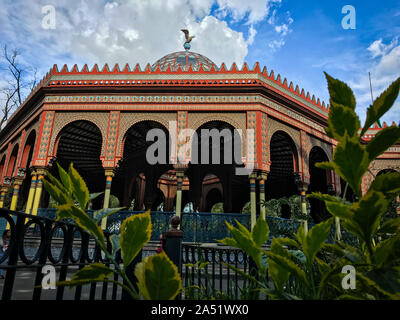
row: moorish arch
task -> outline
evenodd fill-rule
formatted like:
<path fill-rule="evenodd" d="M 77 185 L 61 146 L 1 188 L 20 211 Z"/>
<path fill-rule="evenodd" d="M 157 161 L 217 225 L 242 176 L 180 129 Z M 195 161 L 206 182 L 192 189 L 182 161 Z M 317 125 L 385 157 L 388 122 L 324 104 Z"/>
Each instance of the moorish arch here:
<path fill-rule="evenodd" d="M 390 168 L 386 168 L 388 169 L 383 169 L 378 172 L 377 171 L 376 177 L 383 174 L 388 173 L 393 173 L 398 172 L 397 170 Z"/>
<path fill-rule="evenodd" d="M 207 125 L 207 123 L 220 122 L 226 123 L 232 128 L 236 129 L 241 135 L 241 141 L 242 157 L 246 157 L 247 140 L 246 115 L 245 113 L 230 114 L 218 113 L 203 113 L 195 115 L 189 114 L 188 119 L 187 128 L 195 132 L 199 133 L 199 130 Z"/>
<path fill-rule="evenodd" d="M 218 177 L 222 187 L 222 196 L 224 204 L 224 212 L 232 212 L 234 203 L 234 199 L 240 199 L 241 188 L 246 188 L 248 177 L 244 179 L 237 175 L 236 169 L 243 167 L 242 158 L 242 138 L 235 128 L 231 124 L 221 120 L 210 120 L 196 129 L 197 139 L 192 140 L 190 161 L 188 167 L 188 173 L 192 178 L 193 191 L 191 194 L 195 205 L 199 205 L 199 210 L 205 209 L 205 196 L 202 192 L 204 183 L 203 180 L 206 175 L 211 173 Z M 200 206 L 200 197 L 203 204 Z M 242 184 L 244 186 L 237 185 Z"/>
<path fill-rule="evenodd" d="M 19 144 L 17 143 L 16 143 L 13 148 L 8 162 L 7 169 L 5 176 L 10 177 L 12 177 L 14 172 L 17 165 L 17 161 L 19 148 Z"/>
<path fill-rule="evenodd" d="M 333 192 L 333 185 L 331 179 L 331 171 L 319 168 L 316 165 L 316 163 L 329 161 L 328 155 L 326 153 L 322 148 L 318 146 L 314 146 L 310 151 L 309 156 L 309 165 L 310 183 L 308 189 L 309 193 L 316 192 L 320 192 L 325 194 Z M 324 202 L 319 200 L 310 198 L 309 200 L 311 208 L 311 212 L 310 213 L 314 220 L 314 221 L 318 222 L 324 220 L 330 216 L 326 209 Z"/>
<path fill-rule="evenodd" d="M 103 191 L 105 181 L 104 174 L 104 170 L 100 158 L 103 140 L 101 130 L 92 122 L 85 120 L 79 120 L 70 123 L 62 128 L 56 140 L 54 149 L 57 161 L 64 169 L 68 169 L 70 163 L 73 163 L 74 167 L 85 180 L 91 193 Z M 58 171 L 56 166 L 52 166 L 51 172 L 56 175 Z"/>
<path fill-rule="evenodd" d="M 287 124 L 276 119 L 271 117 L 272 118 L 268 118 L 268 127 L 267 131 L 268 141 L 268 146 L 270 146 L 272 137 L 273 137 L 276 132 L 283 132 L 291 139 L 291 143 L 293 147 L 293 151 L 295 152 L 297 158 L 298 164 L 298 170 L 300 167 L 299 163 L 302 156 L 300 152 L 301 150 L 300 131 L 297 129 Z"/>
<path fill-rule="evenodd" d="M 32 129 L 27 136 L 22 154 L 21 162 L 20 163 L 20 167 L 25 169 L 29 167 L 31 162 L 33 153 L 36 146 L 36 136 L 37 138 L 36 130 Z"/>
<path fill-rule="evenodd" d="M 5 165 L 6 155 L 3 155 L 0 162 L 0 180 L 1 178 L 5 172 L 4 173 L 5 169 Z"/>
<path fill-rule="evenodd" d="M 267 199 L 278 199 L 284 197 L 288 197 L 294 194 L 299 194 L 295 182 L 295 175 L 299 170 L 298 150 L 291 136 L 286 131 L 278 130 L 272 134 L 270 141 L 270 162 L 271 160 L 270 171 L 265 186 Z"/>
<path fill-rule="evenodd" d="M 28 134 L 26 139 L 22 153 L 22 156 L 19 167 L 25 171 L 25 177 L 22 183 L 20 191 L 19 199 L 20 203 L 18 204 L 17 209 L 21 209 L 25 202 L 28 198 L 29 190 L 31 184 L 32 178 L 31 170 L 29 169 L 31 165 L 36 145 L 36 141 L 37 135 L 35 129 L 32 129 Z"/>
<path fill-rule="evenodd" d="M 216 204 L 222 202 L 223 202 L 223 197 L 221 192 L 220 189 L 216 188 L 211 188 L 213 189 L 209 190 L 205 196 L 205 212 L 211 212 L 211 208 Z"/>
<path fill-rule="evenodd" d="M 157 187 L 157 181 L 163 173 L 174 168 L 169 163 L 169 155 L 170 151 L 169 142 L 169 133 L 166 127 L 159 122 L 151 120 L 147 120 L 134 123 L 127 131 L 122 142 L 123 156 L 120 161 L 114 177 L 111 192 L 113 194 L 119 198 L 121 202 L 125 204 L 128 200 L 137 197 L 137 192 L 142 193 L 145 208 L 148 209 L 152 208 L 157 196 L 155 192 Z M 132 181 L 137 179 L 140 173 L 143 178 L 139 186 L 140 190 L 136 187 L 132 189 Z M 153 140 L 147 142 L 147 135 L 152 129 L 154 133 Z M 131 190 L 129 195 L 125 190 Z M 154 158 L 150 160 L 149 155 Z M 154 152 L 147 152 L 152 149 Z M 134 190 L 135 195 L 131 194 Z"/>
<path fill-rule="evenodd" d="M 166 113 L 158 114 L 141 112 L 133 113 L 121 112 L 120 115 L 119 129 L 117 141 L 116 156 L 122 157 L 124 153 L 124 144 L 126 140 L 128 131 L 135 125 L 142 122 L 156 122 L 160 125 L 169 133 L 169 121 L 176 121 L 176 113 Z"/>
<path fill-rule="evenodd" d="M 107 127 L 109 119 L 109 113 L 101 112 L 56 112 L 54 118 L 54 122 L 51 137 L 49 141 L 49 149 L 48 154 L 55 156 L 57 151 L 57 143 L 59 139 L 61 131 L 70 124 L 79 121 L 87 121 L 92 123 L 100 130 L 102 138 L 101 147 L 101 156 L 103 156 L 105 151 L 107 134 Z"/>

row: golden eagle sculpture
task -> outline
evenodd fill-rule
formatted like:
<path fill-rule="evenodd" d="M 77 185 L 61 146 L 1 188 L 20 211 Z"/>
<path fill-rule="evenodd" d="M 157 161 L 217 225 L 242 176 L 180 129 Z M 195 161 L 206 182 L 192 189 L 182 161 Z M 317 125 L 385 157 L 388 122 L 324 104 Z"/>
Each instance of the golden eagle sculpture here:
<path fill-rule="evenodd" d="M 189 50 L 191 46 L 190 45 L 191 40 L 196 37 L 194 35 L 190 36 L 189 33 L 190 32 L 186 29 L 181 29 L 181 30 L 185 35 L 186 42 L 185 40 L 184 46 L 185 50 Z"/>

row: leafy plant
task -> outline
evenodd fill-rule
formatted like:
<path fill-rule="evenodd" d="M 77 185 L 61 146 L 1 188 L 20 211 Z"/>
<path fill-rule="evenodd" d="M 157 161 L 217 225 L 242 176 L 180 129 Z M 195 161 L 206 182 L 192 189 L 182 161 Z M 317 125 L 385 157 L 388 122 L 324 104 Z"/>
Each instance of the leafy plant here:
<path fill-rule="evenodd" d="M 347 183 L 355 193 L 359 200 L 352 203 L 342 201 L 337 198 L 318 193 L 314 193 L 308 196 L 324 201 L 330 213 L 341 220 L 343 227 L 358 238 L 360 246 L 356 247 L 347 246 L 340 242 L 327 246 L 343 263 L 352 264 L 357 270 L 357 289 L 351 294 L 344 297 L 388 299 L 400 298 L 400 218 L 388 218 L 382 223 L 382 217 L 386 213 L 392 202 L 400 192 L 400 173 L 396 172 L 385 173 L 376 177 L 365 194 L 361 193 L 361 180 L 368 170 L 371 163 L 391 146 L 400 141 L 400 128 L 394 125 L 381 130 L 367 143 L 363 142 L 362 137 L 371 125 L 378 120 L 390 109 L 397 97 L 400 89 L 400 78 L 393 82 L 375 101 L 368 109 L 365 124 L 359 132 L 360 122 L 355 112 L 355 98 L 350 88 L 344 83 L 326 74 L 331 100 L 331 105 L 326 132 L 328 136 L 338 141 L 332 161 L 315 165 L 330 170 L 335 170 Z M 379 236 L 384 236 L 385 240 L 379 241 Z"/>
<path fill-rule="evenodd" d="M 240 273 L 255 285 L 255 290 L 263 292 L 273 299 L 325 299 L 329 298 L 348 299 L 400 299 L 400 217 L 383 216 L 394 200 L 400 193 L 400 173 L 396 172 L 385 173 L 376 177 L 366 193 L 361 193 L 361 182 L 371 163 L 391 146 L 400 140 L 400 127 L 394 126 L 382 129 L 368 144 L 361 138 L 371 125 L 388 111 L 398 96 L 400 85 L 400 78 L 393 82 L 386 91 L 382 93 L 368 109 L 365 124 L 360 131 L 360 121 L 355 112 L 356 101 L 350 88 L 344 83 L 326 74 L 331 104 L 326 131 L 327 135 L 338 142 L 331 162 L 316 163 L 317 167 L 335 171 L 347 184 L 345 190 L 349 187 L 353 190 L 357 198 L 357 202 L 348 202 L 343 199 L 320 193 L 314 193 L 308 196 L 324 201 L 327 209 L 336 219 L 340 219 L 342 226 L 357 239 L 358 245 L 351 245 L 338 240 L 332 244 L 327 243 L 334 217 L 314 226 L 306 234 L 301 224 L 294 238 L 274 238 L 269 251 L 263 250 L 262 245 L 268 238 L 269 230 L 267 223 L 260 217 L 251 232 L 238 223 L 238 228 L 228 225 L 232 237 L 220 240 L 221 243 L 242 249 L 254 260 L 257 270 L 257 275 L 248 275 L 232 266 L 228 266 Z M 342 268 L 347 265 L 352 265 L 356 270 L 356 289 L 350 292 L 344 289 L 341 284 L 343 276 Z M 271 284 L 267 279 L 266 272 L 273 279 Z"/>
<path fill-rule="evenodd" d="M 85 182 L 71 163 L 68 172 L 58 165 L 60 181 L 50 174 L 46 175 L 48 180 L 43 181 L 44 186 L 51 196 L 57 203 L 57 221 L 61 219 L 71 219 L 84 231 L 94 238 L 110 265 L 114 265 L 113 269 L 101 263 L 97 262 L 80 269 L 70 280 L 56 283 L 59 285 L 64 285 L 70 288 L 81 285 L 98 282 L 112 282 L 120 286 L 130 294 L 133 299 L 155 299 L 159 300 L 174 299 L 179 293 L 182 287 L 179 273 L 177 268 L 164 252 L 147 258 L 137 264 L 134 273 L 138 280 L 136 289 L 127 274 L 130 265 L 146 243 L 150 240 L 152 228 L 150 210 L 144 213 L 131 216 L 122 223 L 119 235 L 111 235 L 112 251 L 108 252 L 103 231 L 99 225 L 102 219 L 123 209 L 119 208 L 102 209 L 94 212 L 92 219 L 84 210 L 90 200 L 89 191 Z M 123 264 L 121 267 L 115 257 L 118 250 L 121 250 Z M 110 278 L 115 274 L 119 275 L 124 280 L 124 284 Z"/>

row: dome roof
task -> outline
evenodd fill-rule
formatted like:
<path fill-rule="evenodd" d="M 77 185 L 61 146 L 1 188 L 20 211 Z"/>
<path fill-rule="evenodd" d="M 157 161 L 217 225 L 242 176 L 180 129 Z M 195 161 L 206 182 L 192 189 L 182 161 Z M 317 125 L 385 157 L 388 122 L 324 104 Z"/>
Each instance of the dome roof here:
<path fill-rule="evenodd" d="M 161 71 L 166 71 L 169 64 L 172 71 L 176 71 L 180 64 L 183 71 L 187 71 L 190 64 L 194 71 L 198 71 L 202 65 L 204 71 L 210 71 L 213 65 L 217 70 L 217 67 L 214 62 L 213 62 L 208 58 L 200 54 L 194 52 L 186 51 L 177 52 L 171 53 L 163 57 L 155 62 L 152 66 L 152 70 L 156 70 L 157 66 L 159 66 Z"/>

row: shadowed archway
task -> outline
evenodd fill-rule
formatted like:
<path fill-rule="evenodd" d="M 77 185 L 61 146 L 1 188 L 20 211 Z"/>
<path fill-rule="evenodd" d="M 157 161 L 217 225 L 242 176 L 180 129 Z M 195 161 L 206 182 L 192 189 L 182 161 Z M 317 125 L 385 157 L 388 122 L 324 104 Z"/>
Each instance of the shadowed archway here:
<path fill-rule="evenodd" d="M 298 193 L 294 178 L 294 173 L 298 171 L 298 162 L 297 149 L 295 143 L 289 135 L 283 131 L 277 131 L 272 136 L 270 142 L 270 159 L 271 163 L 270 170 L 265 186 L 266 192 L 266 199 L 277 199 L 290 196 Z"/>

